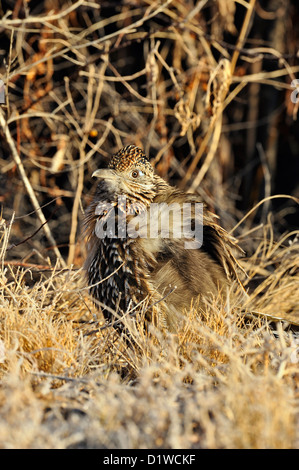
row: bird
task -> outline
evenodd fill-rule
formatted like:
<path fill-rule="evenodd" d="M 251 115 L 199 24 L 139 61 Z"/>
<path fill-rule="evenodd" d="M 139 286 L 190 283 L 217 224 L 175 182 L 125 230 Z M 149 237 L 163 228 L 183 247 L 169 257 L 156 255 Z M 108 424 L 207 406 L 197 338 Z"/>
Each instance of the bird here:
<path fill-rule="evenodd" d="M 219 295 L 225 297 L 232 282 L 239 280 L 238 271 L 239 264 L 233 251 L 239 247 L 234 237 L 218 224 L 216 215 L 209 210 L 197 194 L 188 193 L 176 187 L 172 186 L 157 174 L 141 147 L 130 144 L 112 155 L 107 168 L 99 168 L 91 175 L 99 180 L 91 202 L 85 212 L 83 223 L 83 231 L 87 244 L 87 254 L 84 266 L 91 296 L 96 304 L 100 306 L 106 321 L 120 331 L 124 332 L 124 317 L 144 303 L 146 311 L 146 321 L 159 325 L 163 329 L 174 333 L 179 330 L 192 303 L 196 300 L 199 308 L 204 308 L 205 302 Z M 195 240 L 196 226 L 200 236 Z M 169 208 L 174 208 L 172 214 Z"/>

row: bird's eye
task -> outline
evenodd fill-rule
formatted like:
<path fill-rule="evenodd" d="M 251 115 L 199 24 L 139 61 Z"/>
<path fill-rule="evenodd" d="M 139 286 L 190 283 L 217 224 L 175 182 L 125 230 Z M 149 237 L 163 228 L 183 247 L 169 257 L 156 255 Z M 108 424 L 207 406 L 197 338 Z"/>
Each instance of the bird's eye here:
<path fill-rule="evenodd" d="M 141 176 L 144 174 L 139 170 L 134 170 L 131 172 L 131 176 L 134 178 L 138 178 L 136 177 Z"/>

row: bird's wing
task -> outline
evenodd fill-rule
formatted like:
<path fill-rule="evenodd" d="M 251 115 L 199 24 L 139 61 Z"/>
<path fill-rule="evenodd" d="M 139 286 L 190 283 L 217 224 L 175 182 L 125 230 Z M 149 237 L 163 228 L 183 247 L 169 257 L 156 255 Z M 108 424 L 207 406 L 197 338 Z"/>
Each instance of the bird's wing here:
<path fill-rule="evenodd" d="M 187 218 L 183 221 L 184 225 L 189 225 L 191 235 L 195 233 L 196 222 L 202 229 L 202 239 L 198 249 L 202 250 L 208 254 L 214 261 L 222 266 L 227 278 L 231 280 L 237 280 L 241 283 L 239 276 L 240 270 L 244 275 L 244 271 L 237 260 L 233 252 L 244 252 L 239 246 L 237 240 L 232 236 L 223 228 L 217 222 L 218 216 L 209 211 L 206 206 L 198 196 L 194 194 L 185 193 L 177 189 L 169 188 L 167 194 L 159 195 L 153 202 L 160 203 L 166 200 L 168 205 L 175 204 L 182 206 L 189 203 L 191 207 L 191 211 L 187 212 Z M 197 204 L 200 205 L 201 210 L 197 211 Z"/>

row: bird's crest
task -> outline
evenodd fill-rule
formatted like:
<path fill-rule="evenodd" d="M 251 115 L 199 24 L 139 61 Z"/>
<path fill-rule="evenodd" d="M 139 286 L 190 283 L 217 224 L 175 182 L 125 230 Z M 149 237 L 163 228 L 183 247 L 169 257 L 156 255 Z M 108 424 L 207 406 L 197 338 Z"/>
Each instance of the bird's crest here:
<path fill-rule="evenodd" d="M 138 167 L 144 172 L 148 173 L 153 174 L 154 171 L 152 166 L 141 148 L 133 145 L 128 145 L 123 148 L 113 155 L 109 163 L 108 168 L 116 170 L 121 172 L 129 169 L 132 167 Z"/>

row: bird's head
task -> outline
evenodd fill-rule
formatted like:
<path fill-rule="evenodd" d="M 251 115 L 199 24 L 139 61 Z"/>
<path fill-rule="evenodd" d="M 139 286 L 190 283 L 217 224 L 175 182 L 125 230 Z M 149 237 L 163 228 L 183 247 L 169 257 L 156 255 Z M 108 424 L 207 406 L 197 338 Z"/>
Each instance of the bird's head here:
<path fill-rule="evenodd" d="M 115 200 L 118 196 L 123 195 L 133 201 L 138 201 L 149 205 L 157 192 L 158 185 L 161 184 L 161 178 L 154 174 L 154 169 L 142 150 L 142 149 L 133 145 L 128 145 L 113 155 L 109 163 L 108 168 L 104 169 L 99 169 L 94 172 L 92 176 L 100 179 L 98 191 L 106 193 L 110 201 Z"/>

